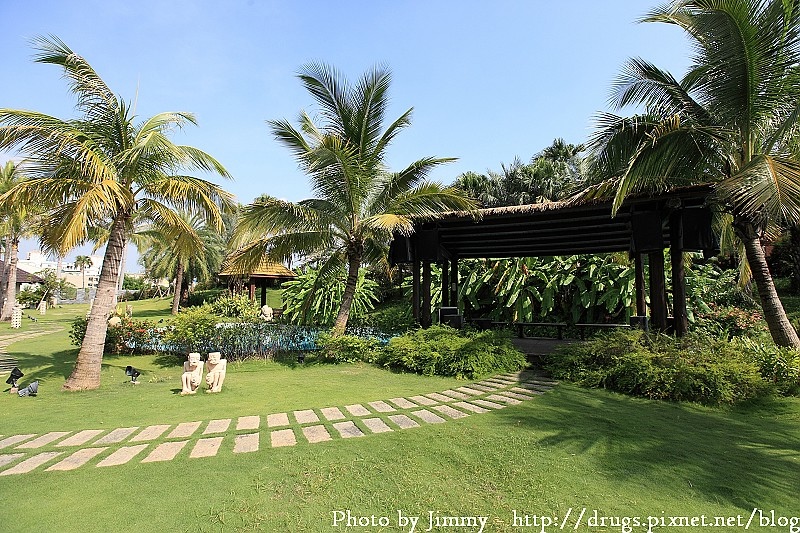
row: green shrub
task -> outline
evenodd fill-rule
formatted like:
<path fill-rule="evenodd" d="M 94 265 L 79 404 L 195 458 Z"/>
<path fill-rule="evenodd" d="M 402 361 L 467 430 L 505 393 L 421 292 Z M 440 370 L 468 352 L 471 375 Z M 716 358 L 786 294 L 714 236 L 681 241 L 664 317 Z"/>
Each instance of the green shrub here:
<path fill-rule="evenodd" d="M 260 315 L 260 306 L 255 302 L 250 300 L 247 295 L 243 295 L 226 296 L 220 297 L 208 305 L 208 312 L 218 317 L 233 318 L 245 320 L 245 321 L 257 319 Z"/>
<path fill-rule="evenodd" d="M 316 343 L 320 350 L 319 354 L 323 360 L 337 363 L 363 361 L 371 363 L 377 361 L 379 344 L 377 340 L 365 338 L 353 335 L 344 335 L 334 336 L 327 334 L 322 334 L 317 338 Z"/>
<path fill-rule="evenodd" d="M 180 311 L 174 318 L 170 320 L 164 340 L 172 345 L 176 351 L 185 352 L 207 352 L 209 347 L 213 346 L 217 334 L 216 319 L 207 306 L 196 308 L 190 308 Z"/>
<path fill-rule="evenodd" d="M 104 351 L 108 353 L 142 354 L 155 353 L 160 346 L 164 335 L 164 329 L 155 328 L 151 322 L 124 317 L 120 317 L 120 325 L 109 325 L 107 331 Z M 73 321 L 69 334 L 72 344 L 78 346 L 82 344 L 88 322 L 88 318 L 78 318 Z"/>
<path fill-rule="evenodd" d="M 700 335 L 690 335 L 680 340 L 664 335 L 649 335 L 639 329 L 601 334 L 589 342 L 572 345 L 545 357 L 545 367 L 555 378 L 569 380 L 588 387 L 604 388 L 627 394 L 654 399 L 697 402 L 708 405 L 731 404 L 764 396 L 773 392 L 774 388 L 762 378 L 762 372 L 757 363 L 743 354 L 738 346 L 727 341 Z"/>
<path fill-rule="evenodd" d="M 775 385 L 779 392 L 786 395 L 800 395 L 800 352 L 786 347 L 779 347 L 770 341 L 761 341 L 749 338 L 738 338 L 733 341 L 735 345 L 739 347 L 744 356 L 758 365 L 763 378 Z"/>
<path fill-rule="evenodd" d="M 524 355 L 514 348 L 510 341 L 510 334 L 498 331 L 458 331 L 446 326 L 434 326 L 428 329 L 421 329 L 390 340 L 388 344 L 382 351 L 379 361 L 383 366 L 411 371 L 426 375 L 452 376 L 467 379 L 473 379 L 494 373 L 517 370 L 526 364 Z"/>
<path fill-rule="evenodd" d="M 368 314 L 352 318 L 347 324 L 358 327 L 368 327 L 373 328 L 385 333 L 404 332 L 412 328 L 414 323 L 409 302 L 402 302 L 378 306 Z"/>
<path fill-rule="evenodd" d="M 188 296 L 187 306 L 192 307 L 200 306 L 207 303 L 212 303 L 216 301 L 228 292 L 227 289 L 221 288 L 212 288 L 214 289 L 200 290 L 195 290 Z"/>
<path fill-rule="evenodd" d="M 698 332 L 709 334 L 715 337 L 731 338 L 756 334 L 760 331 L 766 330 L 762 315 L 759 311 L 741 309 L 736 307 L 718 306 L 711 304 L 706 312 L 696 314 L 693 329 Z"/>

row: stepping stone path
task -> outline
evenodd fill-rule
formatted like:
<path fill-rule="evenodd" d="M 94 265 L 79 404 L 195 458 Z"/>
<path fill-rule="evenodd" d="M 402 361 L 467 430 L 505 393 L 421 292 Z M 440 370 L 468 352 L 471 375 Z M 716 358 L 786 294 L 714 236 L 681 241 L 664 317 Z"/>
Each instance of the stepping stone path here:
<path fill-rule="evenodd" d="M 167 438 L 185 438 L 189 437 L 199 428 L 202 423 L 200 420 L 195 422 L 181 423 L 173 430 L 167 435 Z"/>
<path fill-rule="evenodd" d="M 233 453 L 249 453 L 258 451 L 259 447 L 259 433 L 252 433 L 250 434 L 242 434 L 236 436 L 233 451 Z"/>
<path fill-rule="evenodd" d="M 210 438 L 203 438 L 198 440 L 190 454 L 190 458 L 212 457 L 216 455 L 223 441 L 223 437 L 212 437 Z"/>
<path fill-rule="evenodd" d="M 351 421 L 335 423 L 334 422 L 333 426 L 340 434 L 343 438 L 347 438 L 358 437 L 363 436 L 363 432 Z"/>
<path fill-rule="evenodd" d="M 92 429 L 76 431 L 54 431 L 42 434 L 0 435 L 0 449 L 9 448 L 9 453 L 0 453 L 0 476 L 25 474 L 40 468 L 46 471 L 70 471 L 80 468 L 115 466 L 138 462 L 145 463 L 174 461 L 186 448 L 190 459 L 215 457 L 221 454 L 258 453 L 261 440 L 261 414 L 233 418 L 154 425 L 143 428 L 137 426 L 111 429 Z M 523 373 L 500 375 L 456 388 L 412 396 L 369 401 L 365 403 L 265 414 L 270 448 L 297 446 L 299 436 L 308 444 L 397 431 L 466 418 L 473 414 L 481 414 L 530 401 L 552 389 L 557 382 Z M 320 423 L 321 416 L 325 420 L 327 425 Z"/>
<path fill-rule="evenodd" d="M 309 409 L 309 410 L 294 411 L 294 416 L 298 423 L 302 424 L 319 422 L 319 418 L 314 411 Z"/>
<path fill-rule="evenodd" d="M 342 420 L 346 418 L 339 408 L 335 407 L 330 407 L 321 409 L 322 414 L 327 420 L 331 421 Z"/>
<path fill-rule="evenodd" d="M 90 440 L 96 437 L 106 430 L 84 430 L 58 443 L 57 446 L 61 447 L 64 446 L 78 446 L 84 444 Z"/>
<path fill-rule="evenodd" d="M 268 427 L 273 427 L 288 426 L 289 424 L 288 413 L 279 413 L 277 414 L 272 414 L 268 415 L 267 419 L 267 423 Z"/>
<path fill-rule="evenodd" d="M 325 427 L 326 426 L 320 425 L 315 425 L 313 426 L 307 426 L 302 428 L 303 433 L 306 439 L 311 443 L 313 443 L 325 441 L 332 440 L 332 438 Z"/>
<path fill-rule="evenodd" d="M 290 429 L 281 430 L 275 431 L 270 434 L 272 447 L 293 446 L 297 443 L 294 431 Z"/>

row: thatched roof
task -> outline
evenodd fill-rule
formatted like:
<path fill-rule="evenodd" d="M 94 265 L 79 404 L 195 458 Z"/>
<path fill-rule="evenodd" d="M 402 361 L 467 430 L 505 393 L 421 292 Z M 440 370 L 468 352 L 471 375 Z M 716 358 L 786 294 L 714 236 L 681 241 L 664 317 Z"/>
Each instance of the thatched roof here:
<path fill-rule="evenodd" d="M 246 272 L 232 268 L 228 260 L 223 262 L 222 269 L 219 274 L 220 277 L 259 278 L 282 279 L 290 279 L 296 277 L 295 273 L 283 265 L 264 258 L 260 263 L 257 268 L 250 272 Z"/>

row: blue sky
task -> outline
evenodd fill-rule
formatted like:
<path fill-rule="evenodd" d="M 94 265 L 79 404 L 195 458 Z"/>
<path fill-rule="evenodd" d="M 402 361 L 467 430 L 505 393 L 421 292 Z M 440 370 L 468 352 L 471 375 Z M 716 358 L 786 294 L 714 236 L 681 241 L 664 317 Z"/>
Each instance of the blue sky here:
<path fill-rule="evenodd" d="M 560 136 L 570 143 L 583 143 L 591 133 L 594 113 L 606 109 L 612 81 L 627 57 L 640 56 L 679 76 L 685 71 L 691 50 L 679 29 L 661 24 L 636 24 L 636 20 L 661 1 L 621 0 L 557 2 L 540 0 L 454 1 L 395 1 L 141 0 L 136 2 L 109 0 L 0 0 L 0 20 L 7 21 L 0 35 L 0 69 L 4 79 L 0 87 L 0 107 L 31 109 L 64 118 L 74 117 L 74 101 L 56 67 L 33 63 L 30 39 L 38 35 L 55 34 L 86 59 L 119 96 L 136 104 L 137 115 L 145 117 L 164 111 L 188 111 L 196 114 L 200 125 L 176 133 L 173 140 L 208 151 L 223 163 L 235 179 L 223 184 L 244 204 L 263 193 L 296 201 L 309 196 L 308 182 L 286 149 L 273 140 L 265 120 L 284 118 L 294 121 L 303 108 L 313 113 L 313 102 L 295 77 L 301 66 L 313 60 L 329 63 L 353 80 L 375 64 L 386 64 L 394 75 L 387 121 L 414 107 L 413 124 L 398 136 L 389 152 L 389 165 L 396 171 L 422 156 L 457 157 L 458 162 L 439 168 L 431 178 L 447 184 L 462 172 L 495 169 L 519 156 L 525 161 Z"/>

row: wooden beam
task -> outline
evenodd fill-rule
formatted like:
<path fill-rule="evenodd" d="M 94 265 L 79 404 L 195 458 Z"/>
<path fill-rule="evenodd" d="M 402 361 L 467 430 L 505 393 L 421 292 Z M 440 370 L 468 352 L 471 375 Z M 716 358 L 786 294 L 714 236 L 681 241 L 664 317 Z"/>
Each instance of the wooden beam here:
<path fill-rule="evenodd" d="M 639 316 L 645 316 L 647 311 L 646 305 L 645 290 L 646 290 L 645 283 L 643 259 L 641 253 L 634 253 L 635 280 L 636 304 L 636 314 Z"/>
<path fill-rule="evenodd" d="M 420 313 L 420 324 L 423 328 L 427 328 L 431 326 L 432 315 L 431 294 L 431 261 L 423 261 L 422 266 L 422 284 L 421 291 L 422 293 Z"/>
<path fill-rule="evenodd" d="M 412 264 L 412 312 L 414 321 L 418 324 L 420 323 L 420 260 L 414 260 Z"/>
<path fill-rule="evenodd" d="M 454 307 L 459 307 L 459 302 L 458 298 L 459 286 L 458 263 L 458 256 L 454 254 L 451 259 L 450 274 L 450 304 Z"/>
<path fill-rule="evenodd" d="M 441 263 L 441 307 L 450 307 L 450 292 L 449 288 L 450 282 L 449 269 L 450 263 L 447 259 Z"/>
<path fill-rule="evenodd" d="M 667 328 L 667 309 L 665 293 L 665 273 L 663 251 L 657 251 L 648 253 L 650 290 L 650 326 L 652 330 L 664 332 Z"/>
<path fill-rule="evenodd" d="M 685 270 L 682 245 L 682 219 L 680 210 L 676 210 L 671 213 L 670 218 L 671 241 L 670 254 L 672 273 L 673 313 L 674 321 L 673 325 L 676 336 L 681 337 L 688 332 L 688 324 L 686 290 L 685 277 Z"/>

